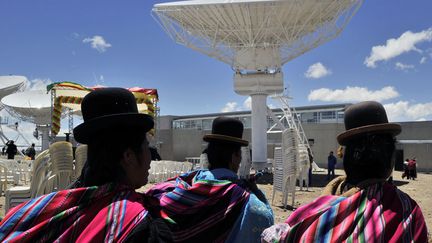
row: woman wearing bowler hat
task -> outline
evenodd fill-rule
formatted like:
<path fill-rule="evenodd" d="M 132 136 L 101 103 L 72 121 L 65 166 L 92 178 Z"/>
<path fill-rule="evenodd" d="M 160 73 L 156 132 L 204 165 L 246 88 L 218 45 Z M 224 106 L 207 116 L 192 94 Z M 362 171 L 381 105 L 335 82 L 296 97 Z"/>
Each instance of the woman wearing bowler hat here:
<path fill-rule="evenodd" d="M 174 241 L 183 242 L 259 242 L 261 231 L 273 224 L 273 213 L 263 193 L 259 190 L 254 182 L 239 180 L 237 174 L 241 160 L 241 146 L 248 146 L 248 141 L 242 139 L 243 125 L 239 120 L 227 117 L 218 117 L 213 122 L 211 134 L 207 134 L 203 138 L 208 144 L 206 151 L 210 168 L 191 172 L 155 186 L 147 193 L 160 200 L 162 214 L 172 232 Z"/>
<path fill-rule="evenodd" d="M 337 139 L 340 144 L 346 147 L 343 162 L 346 175 L 336 178 L 325 187 L 321 196 L 312 203 L 302 206 L 289 216 L 285 224 L 276 225 L 264 231 L 262 236 L 264 242 L 397 242 L 427 242 L 427 229 L 421 210 L 417 203 L 406 194 L 387 181 L 394 167 L 395 138 L 401 131 L 401 125 L 389 122 L 384 108 L 379 102 L 367 101 L 349 106 L 345 111 L 344 120 L 346 131 L 338 135 Z"/>
<path fill-rule="evenodd" d="M 153 119 L 148 115 L 138 113 L 136 101 L 132 93 L 125 89 L 119 88 L 104 88 L 90 92 L 83 100 L 81 105 L 84 122 L 74 128 L 74 136 L 76 141 L 88 145 L 88 158 L 80 176 L 71 189 L 56 192 L 31 200 L 12 209 L 6 216 L 0 224 L 0 241 L 51 242 L 55 241 L 82 242 L 119 242 L 139 240 L 159 242 L 169 240 L 171 234 L 162 221 L 151 217 L 151 209 L 159 205 L 143 194 L 134 191 L 147 183 L 151 161 L 146 134 L 154 125 Z"/>

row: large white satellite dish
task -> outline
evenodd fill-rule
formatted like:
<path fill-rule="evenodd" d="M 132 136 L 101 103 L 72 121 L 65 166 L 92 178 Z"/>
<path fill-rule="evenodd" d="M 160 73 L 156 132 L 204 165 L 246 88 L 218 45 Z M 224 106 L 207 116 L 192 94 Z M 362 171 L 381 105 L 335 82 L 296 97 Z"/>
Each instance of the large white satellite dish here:
<path fill-rule="evenodd" d="M 14 116 L 22 120 L 35 123 L 42 134 L 42 150 L 48 149 L 49 145 L 49 134 L 51 119 L 51 94 L 43 90 L 37 90 L 33 91 L 30 91 L 15 93 L 7 96 L 2 99 L 1 102 L 9 113 Z"/>
<path fill-rule="evenodd" d="M 4 97 L 8 95 L 16 92 L 27 82 L 27 78 L 23 76 L 0 76 L 0 100 Z"/>
<path fill-rule="evenodd" d="M 51 124 L 51 95 L 43 90 L 36 90 L 34 91 L 30 91 L 14 93 L 2 98 L 1 102 L 11 114 L 22 120 L 32 122 L 39 125 Z"/>
<path fill-rule="evenodd" d="M 173 40 L 192 49 L 231 65 L 235 71 L 234 78 L 234 91 L 241 95 L 250 95 L 252 99 L 252 160 L 255 169 L 261 169 L 265 166 L 267 159 L 267 108 L 266 101 L 268 95 L 279 94 L 284 91 L 282 65 L 296 57 L 336 37 L 343 29 L 361 5 L 364 0 L 196 0 L 155 4 L 153 10 L 161 25 Z"/>

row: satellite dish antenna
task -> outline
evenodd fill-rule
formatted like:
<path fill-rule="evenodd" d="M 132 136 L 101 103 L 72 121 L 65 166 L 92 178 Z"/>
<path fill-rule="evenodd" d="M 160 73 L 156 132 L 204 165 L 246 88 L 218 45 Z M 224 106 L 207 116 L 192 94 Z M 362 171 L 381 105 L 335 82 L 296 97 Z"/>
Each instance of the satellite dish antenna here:
<path fill-rule="evenodd" d="M 22 76 L 15 76 L 9 75 L 11 76 L 0 76 L 0 100 L 4 97 L 8 95 L 16 92 L 20 90 L 28 80 L 27 79 L 26 77 Z M 8 119 L 0 116 L 0 138 L 3 142 L 5 145 L 8 140 L 9 142 L 9 138 L 7 138 L 3 132 L 2 124 L 3 125 L 7 125 L 8 123 Z M 4 108 L 2 104 L 0 102 L 0 111 Z"/>
<path fill-rule="evenodd" d="M 21 120 L 34 123 L 36 124 L 42 134 L 42 150 L 48 149 L 49 144 L 49 125 L 51 122 L 51 95 L 43 90 L 36 90 L 32 91 L 20 92 L 11 94 L 1 99 L 1 102 L 4 106 L 7 111 L 13 116 Z"/>
<path fill-rule="evenodd" d="M 336 37 L 343 29 L 361 5 L 362 0 L 215 0 L 193 0 L 155 4 L 153 10 L 161 25 L 173 40 L 192 49 L 231 65 L 235 71 L 234 78 L 234 91 L 241 95 L 250 95 L 252 100 L 252 157 L 253 167 L 258 170 L 263 169 L 267 161 L 267 95 L 281 94 L 284 90 L 282 68 L 283 64 L 324 43 Z"/>
<path fill-rule="evenodd" d="M 4 97 L 8 95 L 16 92 L 20 90 L 23 85 L 28 81 L 26 77 L 22 76 L 0 76 L 0 100 Z"/>

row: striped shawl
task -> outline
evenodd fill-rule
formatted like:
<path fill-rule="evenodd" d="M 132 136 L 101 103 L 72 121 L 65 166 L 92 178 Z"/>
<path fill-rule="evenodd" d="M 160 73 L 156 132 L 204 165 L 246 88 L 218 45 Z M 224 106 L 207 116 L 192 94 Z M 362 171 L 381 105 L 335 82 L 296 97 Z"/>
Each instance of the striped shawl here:
<path fill-rule="evenodd" d="M 247 202 L 250 194 L 244 189 L 228 180 L 198 180 L 196 177 L 197 171 L 196 171 L 172 179 L 156 185 L 147 192 L 146 194 L 160 199 L 161 215 L 167 222 L 172 232 L 174 241 L 179 242 L 209 242 L 209 238 L 215 242 L 223 242 L 228 236 L 234 224 L 241 214 L 244 206 Z"/>
<path fill-rule="evenodd" d="M 135 226 L 139 223 L 147 216 L 147 212 L 142 203 L 143 195 L 135 192 L 132 188 L 111 184 L 107 184 L 97 187 L 97 186 L 58 191 L 37 198 L 21 204 L 9 211 L 5 218 L 0 222 L 0 241 L 5 242 L 66 242 L 121 242 Z"/>
<path fill-rule="evenodd" d="M 297 209 L 287 220 L 284 224 L 275 225 L 265 230 L 262 235 L 263 242 L 427 242 L 427 232 L 425 222 L 421 211 L 418 205 L 406 194 L 396 188 L 395 186 L 388 183 L 375 183 L 348 196 L 337 196 L 329 195 L 320 197 L 313 202 Z"/>

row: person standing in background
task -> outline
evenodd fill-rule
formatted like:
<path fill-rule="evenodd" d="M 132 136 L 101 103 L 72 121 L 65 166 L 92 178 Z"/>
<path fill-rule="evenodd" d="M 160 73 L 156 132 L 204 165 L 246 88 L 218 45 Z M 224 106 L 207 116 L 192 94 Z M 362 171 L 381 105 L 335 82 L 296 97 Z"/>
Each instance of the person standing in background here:
<path fill-rule="evenodd" d="M 10 140 L 7 144 L 6 155 L 7 153 L 7 159 L 14 159 L 14 157 L 17 153 L 18 149 L 17 151 L 17 146 L 15 145 L 13 140 Z"/>
<path fill-rule="evenodd" d="M 335 177 L 335 172 L 334 172 L 337 161 L 336 157 L 333 155 L 333 151 L 330 151 L 328 158 L 328 171 L 327 180 L 334 179 Z M 331 173 L 331 178 L 330 176 Z"/>
<path fill-rule="evenodd" d="M 313 162 L 313 156 L 310 148 L 306 149 L 308 150 L 308 156 L 310 165 L 308 175 L 309 182 L 308 180 L 308 186 L 311 187 L 312 185 L 312 178 Z"/>
<path fill-rule="evenodd" d="M 33 142 L 32 145 L 30 147 L 26 149 L 25 154 L 27 156 L 31 158 L 31 160 L 35 160 L 36 151 L 35 150 L 35 145 Z"/>

